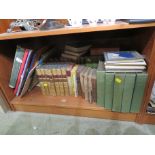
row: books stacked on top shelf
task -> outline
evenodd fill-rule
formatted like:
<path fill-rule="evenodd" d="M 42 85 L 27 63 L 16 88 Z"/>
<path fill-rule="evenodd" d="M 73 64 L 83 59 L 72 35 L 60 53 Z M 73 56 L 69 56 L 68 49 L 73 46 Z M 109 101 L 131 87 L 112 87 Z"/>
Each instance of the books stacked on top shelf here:
<path fill-rule="evenodd" d="M 106 72 L 142 72 L 146 70 L 146 63 L 144 59 L 144 56 L 140 54 L 136 51 L 120 51 L 118 52 L 104 52 L 104 54 L 105 64 L 104 62 Z"/>
<path fill-rule="evenodd" d="M 83 43 L 79 42 L 81 43 L 71 43 L 66 45 L 64 51 L 61 55 L 61 58 L 66 61 L 74 62 L 75 63 L 79 63 L 79 58 L 89 53 L 89 48 L 90 50 L 91 45 Z"/>
<path fill-rule="evenodd" d="M 35 69 L 37 65 L 42 64 L 42 62 L 46 60 L 52 53 L 50 50 L 50 46 L 46 46 L 42 48 L 35 50 L 23 48 L 19 46 L 17 46 L 14 59 L 13 66 L 10 79 L 9 86 L 10 87 L 14 89 L 14 94 L 17 96 L 22 96 L 28 91 L 29 87 L 33 85 L 33 83 L 37 84 L 38 80 L 34 78 L 35 80 L 36 81 L 32 83 L 32 81 L 34 74 Z"/>
<path fill-rule="evenodd" d="M 43 95 L 60 96 L 73 96 L 78 97 L 76 96 L 81 96 L 86 99 L 85 100 L 89 102 L 89 103 L 96 102 L 96 69 L 92 69 L 92 68 L 81 65 L 79 65 L 71 63 L 48 63 L 50 64 L 45 64 L 37 66 L 36 71 L 39 81 L 39 85 L 41 89 Z"/>

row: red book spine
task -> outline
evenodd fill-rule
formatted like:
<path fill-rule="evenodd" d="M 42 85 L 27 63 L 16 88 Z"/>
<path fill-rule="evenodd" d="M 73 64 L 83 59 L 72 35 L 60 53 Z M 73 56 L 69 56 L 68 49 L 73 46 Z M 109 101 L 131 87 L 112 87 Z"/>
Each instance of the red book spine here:
<path fill-rule="evenodd" d="M 26 62 L 29 51 L 30 50 L 26 49 L 23 57 L 21 67 L 20 65 L 20 70 L 19 71 L 17 80 L 14 92 L 15 96 L 18 90 L 18 87 L 20 82 L 21 76 Z"/>

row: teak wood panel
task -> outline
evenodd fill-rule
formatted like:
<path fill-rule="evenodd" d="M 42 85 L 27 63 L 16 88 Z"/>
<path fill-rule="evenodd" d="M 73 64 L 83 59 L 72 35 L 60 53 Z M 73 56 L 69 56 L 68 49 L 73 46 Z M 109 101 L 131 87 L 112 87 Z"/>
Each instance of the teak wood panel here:
<path fill-rule="evenodd" d="M 11 103 L 14 107 L 15 110 L 33 112 L 40 112 L 47 113 L 72 115 L 89 117 L 104 118 L 111 119 L 126 120 L 131 121 L 135 121 L 136 115 L 138 114 L 128 113 L 124 113 L 112 112 L 109 110 L 107 110 L 102 107 L 97 106 L 96 104 L 92 104 L 88 103 L 83 99 L 80 97 L 73 97 L 67 96 L 69 97 L 59 96 L 55 97 L 49 96 L 43 96 L 38 88 L 34 88 L 30 93 L 23 97 L 22 98 L 18 97 L 14 98 L 11 102 Z"/>
<path fill-rule="evenodd" d="M 143 117 L 141 122 L 147 124 L 155 124 L 155 115 L 153 114 L 145 114 Z"/>
<path fill-rule="evenodd" d="M 86 25 L 79 27 L 68 27 L 57 29 L 45 31 L 32 31 L 22 32 L 10 33 L 6 33 L 0 34 L 0 40 L 16 39 L 19 38 L 38 37 L 43 36 L 50 36 L 54 35 L 71 34 L 82 33 L 89 32 L 106 31 L 114 30 L 129 29 L 137 28 L 150 27 L 154 27 L 155 25 L 155 23 L 139 24 L 130 24 L 123 22 L 118 22 L 114 24 L 104 24 L 92 26 L 88 26 Z"/>
<path fill-rule="evenodd" d="M 141 40 L 139 39 L 137 37 L 137 40 L 139 40 L 140 45 L 142 40 L 142 42 L 143 45 L 140 46 L 144 46 L 142 53 L 146 55 L 145 56 L 147 61 L 148 66 L 147 70 L 148 74 L 148 78 L 145 90 L 145 92 L 141 108 L 139 115 L 137 117 L 136 121 L 140 123 L 143 123 L 143 117 L 145 116 L 147 107 L 150 99 L 151 91 L 152 93 L 152 88 L 154 83 L 155 75 L 155 67 L 154 69 L 155 63 L 155 29 L 151 29 L 150 32 L 148 28 L 148 31 L 142 36 Z M 145 45 L 144 43 L 145 41 Z"/>
<path fill-rule="evenodd" d="M 15 110 L 20 111 L 29 112 L 46 113 L 52 114 L 69 115 L 77 116 L 88 117 L 98 118 L 109 119 L 119 120 L 130 121 L 135 121 L 136 117 L 136 114 L 123 113 L 119 113 L 113 112 L 102 110 L 97 110 L 76 108 L 63 107 L 53 106 L 37 106 L 29 105 L 15 104 L 13 105 L 15 109 Z"/>
<path fill-rule="evenodd" d="M 8 100 L 8 102 L 13 99 L 14 95 L 13 93 L 13 89 L 9 88 L 9 82 L 12 68 L 13 60 L 14 50 L 15 50 L 11 44 L 9 45 L 8 45 L 4 43 L 0 43 L 0 87 L 5 95 L 7 100 Z"/>
<path fill-rule="evenodd" d="M 5 33 L 9 27 L 11 22 L 14 20 L 12 19 L 0 19 L 0 33 Z"/>

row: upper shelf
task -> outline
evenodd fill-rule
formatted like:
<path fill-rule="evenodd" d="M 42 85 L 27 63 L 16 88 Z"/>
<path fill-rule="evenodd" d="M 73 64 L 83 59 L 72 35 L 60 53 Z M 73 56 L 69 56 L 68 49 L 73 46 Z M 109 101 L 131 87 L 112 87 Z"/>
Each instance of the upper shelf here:
<path fill-rule="evenodd" d="M 67 27 L 59 29 L 56 29 L 44 31 L 37 31 L 39 30 L 33 31 L 18 32 L 10 33 L 6 33 L 0 34 L 0 40 L 16 39 L 21 38 L 42 37 L 40 36 L 51 36 L 55 35 L 70 34 L 83 33 L 88 32 L 105 31 L 111 30 L 128 29 L 136 28 L 151 27 L 155 27 L 155 21 L 154 23 L 138 24 L 130 24 L 123 22 L 118 22 L 114 24 L 105 24 L 90 26 L 85 25 L 80 27 Z"/>

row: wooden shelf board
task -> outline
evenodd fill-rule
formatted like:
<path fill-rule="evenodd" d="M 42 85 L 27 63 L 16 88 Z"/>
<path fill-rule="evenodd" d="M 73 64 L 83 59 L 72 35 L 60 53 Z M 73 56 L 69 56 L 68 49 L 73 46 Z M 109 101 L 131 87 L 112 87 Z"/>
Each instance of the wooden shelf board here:
<path fill-rule="evenodd" d="M 37 37 L 46 36 L 60 35 L 67 34 L 83 33 L 88 32 L 105 31 L 111 30 L 128 29 L 138 28 L 149 27 L 155 27 L 155 23 L 136 24 L 130 24 L 123 22 L 118 22 L 114 24 L 105 24 L 90 26 L 85 25 L 80 27 L 67 27 L 59 29 L 50 30 L 46 31 L 30 31 L 24 32 L 6 33 L 0 34 L 0 40 L 16 39 L 21 38 Z"/>
<path fill-rule="evenodd" d="M 98 106 L 96 104 L 92 104 L 88 103 L 83 99 L 81 97 L 59 96 L 55 97 L 51 96 L 46 96 L 42 95 L 39 89 L 39 88 L 36 87 L 29 93 L 24 97 L 23 98 L 17 97 L 14 98 L 11 102 L 11 103 L 17 111 L 39 112 L 44 113 L 52 113 L 56 114 L 73 115 L 77 116 L 94 117 L 98 118 L 115 119 L 133 121 L 135 121 L 137 114 L 130 113 L 126 113 L 112 112 L 111 111 Z"/>
<path fill-rule="evenodd" d="M 146 113 L 143 117 L 143 123 L 150 124 L 155 124 L 155 114 L 148 114 Z"/>

